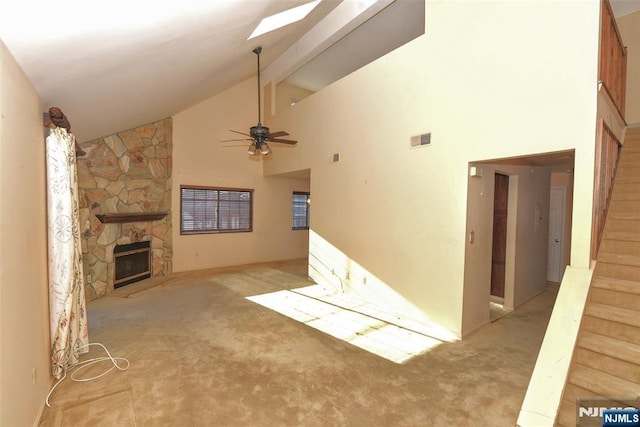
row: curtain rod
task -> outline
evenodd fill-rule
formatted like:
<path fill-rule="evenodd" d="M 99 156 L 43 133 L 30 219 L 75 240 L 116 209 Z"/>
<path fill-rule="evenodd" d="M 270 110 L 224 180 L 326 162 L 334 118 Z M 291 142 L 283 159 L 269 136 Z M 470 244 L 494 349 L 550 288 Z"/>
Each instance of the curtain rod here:
<path fill-rule="evenodd" d="M 69 133 L 71 133 L 71 127 L 70 123 L 68 119 L 61 109 L 57 107 L 51 107 L 48 112 L 43 112 L 43 126 L 49 128 L 53 128 L 57 127 L 64 128 Z M 78 157 L 86 155 L 86 152 L 82 150 L 74 138 L 75 144 L 75 149 L 77 158 Z"/>

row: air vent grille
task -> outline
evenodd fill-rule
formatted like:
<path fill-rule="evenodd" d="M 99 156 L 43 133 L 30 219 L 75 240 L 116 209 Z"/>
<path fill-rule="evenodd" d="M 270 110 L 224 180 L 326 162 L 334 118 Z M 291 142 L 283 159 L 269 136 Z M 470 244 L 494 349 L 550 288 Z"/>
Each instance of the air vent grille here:
<path fill-rule="evenodd" d="M 427 133 L 420 135 L 411 137 L 411 147 L 423 146 L 432 144 L 431 143 L 431 133 Z"/>

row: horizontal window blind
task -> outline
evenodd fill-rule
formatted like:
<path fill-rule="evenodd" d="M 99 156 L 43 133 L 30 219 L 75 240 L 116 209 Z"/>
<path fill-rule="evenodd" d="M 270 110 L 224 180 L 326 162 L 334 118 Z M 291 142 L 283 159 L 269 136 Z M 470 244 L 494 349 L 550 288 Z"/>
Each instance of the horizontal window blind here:
<path fill-rule="evenodd" d="M 292 202 L 292 229 L 297 230 L 309 229 L 309 222 L 310 212 L 309 197 L 310 197 L 309 193 L 298 192 L 294 192 Z"/>
<path fill-rule="evenodd" d="M 245 232 L 252 231 L 252 196 L 253 190 L 181 186 L 181 234 L 196 234 L 230 232 Z"/>

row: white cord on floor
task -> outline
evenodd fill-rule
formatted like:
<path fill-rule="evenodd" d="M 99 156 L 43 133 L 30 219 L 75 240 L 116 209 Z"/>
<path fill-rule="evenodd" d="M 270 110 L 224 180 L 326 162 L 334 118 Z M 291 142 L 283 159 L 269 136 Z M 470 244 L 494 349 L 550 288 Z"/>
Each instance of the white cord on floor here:
<path fill-rule="evenodd" d="M 82 346 L 81 349 L 88 348 L 91 346 L 99 346 L 104 350 L 107 356 L 98 357 L 93 359 L 90 359 L 73 364 L 64 370 L 63 376 L 53 385 L 46 398 L 46 406 L 51 407 L 49 400 L 53 392 L 56 388 L 67 376 L 67 371 L 74 370 L 71 374 L 71 380 L 75 382 L 87 382 L 95 380 L 104 376 L 113 370 L 116 369 L 123 371 L 127 370 L 130 364 L 128 359 L 120 357 L 113 357 L 103 344 L 99 343 L 89 343 L 89 344 Z M 90 366 L 105 361 L 111 361 L 112 365 L 109 369 L 102 373 L 92 377 L 76 379 L 76 374 L 80 371 Z M 122 366 L 119 365 L 119 360 Z"/>

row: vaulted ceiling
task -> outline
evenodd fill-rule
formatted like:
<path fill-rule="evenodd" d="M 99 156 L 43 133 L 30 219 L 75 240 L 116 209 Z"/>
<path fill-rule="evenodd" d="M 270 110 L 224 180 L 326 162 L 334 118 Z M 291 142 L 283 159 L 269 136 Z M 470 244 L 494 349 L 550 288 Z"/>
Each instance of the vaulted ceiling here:
<path fill-rule="evenodd" d="M 246 40 L 262 18 L 311 1 L 305 0 L 202 0 L 183 1 L 113 0 L 106 3 L 83 0 L 58 0 L 52 3 L 41 0 L 4 0 L 0 5 L 0 36 L 47 106 L 59 106 L 69 116 L 73 131 L 80 141 L 107 135 L 172 115 L 253 76 L 255 72 L 255 56 L 250 52 L 258 45 L 263 46 L 262 63 L 264 68 L 293 46 L 318 23 L 347 9 L 360 12 L 370 9 L 383 10 L 387 5 L 395 3 L 413 4 L 422 0 L 323 0 L 305 19 L 251 40 Z M 352 43 L 366 44 L 368 49 L 384 45 L 390 35 L 407 27 L 406 8 L 404 14 L 389 14 L 383 18 L 388 24 L 382 31 L 379 24 L 373 25 L 365 37 L 357 37 Z M 640 0 L 611 0 L 617 16 L 640 9 Z M 344 62 L 354 55 L 340 56 L 339 62 Z M 307 66 L 305 79 L 312 75 Z M 353 14 L 347 19 L 356 21 Z"/>

